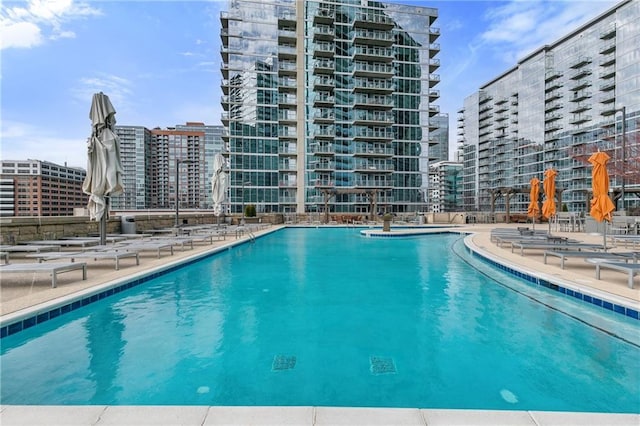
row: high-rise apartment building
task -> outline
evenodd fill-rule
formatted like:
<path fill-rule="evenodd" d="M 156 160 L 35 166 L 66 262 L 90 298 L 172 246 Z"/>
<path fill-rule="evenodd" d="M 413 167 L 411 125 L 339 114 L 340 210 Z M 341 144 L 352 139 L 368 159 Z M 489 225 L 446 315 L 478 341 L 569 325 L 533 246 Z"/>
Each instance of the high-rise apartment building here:
<path fill-rule="evenodd" d="M 89 196 L 83 193 L 82 187 L 86 174 L 86 170 L 59 165 L 45 161 L 33 160 L 0 160 L 0 216 L 58 216 L 73 215 L 75 208 L 86 207 Z"/>
<path fill-rule="evenodd" d="M 446 161 L 439 161 L 430 164 L 430 168 L 429 201 L 428 211 L 436 213 L 441 212 L 456 212 L 461 211 L 462 177 L 462 163 Z"/>
<path fill-rule="evenodd" d="M 213 173 L 213 157 L 223 149 L 222 134 L 223 128 L 198 122 L 188 122 L 174 127 L 149 129 L 142 126 L 127 126 L 115 125 L 115 131 L 120 139 L 120 148 L 124 173 L 123 180 L 125 191 L 121 196 L 111 198 L 112 209 L 126 210 L 160 208 L 174 208 L 176 196 L 176 181 L 178 181 L 178 195 L 181 207 L 206 209 L 212 207 L 211 194 L 211 180 Z"/>
<path fill-rule="evenodd" d="M 123 169 L 123 175 L 122 180 L 125 190 L 121 195 L 110 198 L 110 207 L 117 210 L 126 210 L 145 209 L 150 207 L 150 196 L 149 185 L 151 178 L 149 173 L 151 161 L 149 149 L 151 142 L 151 132 L 146 128 L 142 126 L 126 126 L 116 125 L 114 129 L 120 140 L 120 145 L 121 161 Z"/>
<path fill-rule="evenodd" d="M 369 212 L 371 200 L 391 212 L 410 212 L 424 210 L 427 196 L 429 146 L 438 142 L 432 135 L 437 128 L 438 107 L 434 103 L 440 95 L 434 88 L 438 82 L 439 29 L 432 26 L 437 18 L 437 9 L 372 1 L 335 0 L 283 1 L 233 0 L 221 15 L 223 116 L 225 151 L 229 158 L 231 212 L 239 213 L 243 204 L 255 204 L 260 211 L 309 212 L 321 210 L 327 200 L 332 212 Z"/>
<path fill-rule="evenodd" d="M 625 208 L 639 207 L 640 172 L 640 2 L 626 0 L 550 45 L 543 46 L 466 98 L 458 116 L 459 141 L 463 144 L 463 201 L 465 210 L 489 210 L 493 201 L 497 209 L 505 207 L 505 197 L 511 190 L 527 188 L 532 177 L 542 180 L 544 170 L 551 168 L 557 170 L 556 185 L 562 194 L 561 201 L 569 211 L 587 211 L 591 187 L 591 166 L 586 159 L 597 150 L 607 151 L 612 158 L 608 166 L 612 186 L 616 191 L 626 187 Z M 527 211 L 528 193 L 510 193 L 511 211 Z"/>
<path fill-rule="evenodd" d="M 205 196 L 204 153 L 204 132 L 171 128 L 163 129 L 156 128 L 151 130 L 151 136 L 150 155 L 152 160 L 149 171 L 152 178 L 149 186 L 150 194 L 151 208 L 174 208 L 176 201 L 184 208 L 192 208 L 201 207 Z"/>
<path fill-rule="evenodd" d="M 215 154 L 220 153 L 224 150 L 224 146 L 222 138 L 223 128 L 221 125 L 209 125 L 199 122 L 188 122 L 183 125 L 176 125 L 175 128 L 178 131 L 195 131 L 204 133 L 204 151 L 203 155 L 204 167 L 204 187 L 202 189 L 204 196 L 201 200 L 200 208 L 210 208 L 213 206 L 212 195 L 212 178 L 215 172 L 214 165 Z"/>
<path fill-rule="evenodd" d="M 431 132 L 429 137 L 434 143 L 430 145 L 428 154 L 429 160 L 429 164 L 436 162 L 445 161 L 449 161 L 449 116 L 446 114 L 438 114 L 430 119 L 435 122 L 435 130 Z"/>

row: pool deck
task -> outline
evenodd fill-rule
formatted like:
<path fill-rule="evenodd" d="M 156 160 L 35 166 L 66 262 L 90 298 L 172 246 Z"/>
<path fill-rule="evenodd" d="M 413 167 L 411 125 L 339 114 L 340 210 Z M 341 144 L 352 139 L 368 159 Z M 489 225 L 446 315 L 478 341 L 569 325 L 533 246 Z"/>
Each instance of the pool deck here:
<path fill-rule="evenodd" d="M 230 407 L 180 406 L 24 406 L 0 406 L 0 422 L 3 426 L 20 425 L 223 425 L 498 425 L 640 425 L 640 414 L 571 413 L 559 412 L 470 410 L 371 408 L 343 407 Z M 175 250 L 173 256 L 163 254 L 159 259 L 155 253 L 140 253 L 140 266 L 124 258 L 116 271 L 111 262 L 87 260 L 87 280 L 82 280 L 81 273 L 71 272 L 59 275 L 57 288 L 51 288 L 51 280 L 45 275 L 24 274 L 0 278 L 0 321 L 4 324 L 33 313 L 109 286 L 205 255 L 213 250 L 226 249 L 235 244 L 247 242 L 248 235 L 238 239 L 231 237 L 223 241 L 195 244 L 193 249 Z M 499 247 L 490 240 L 490 229 L 523 226 L 499 224 L 462 225 L 455 228 L 425 228 L 423 233 L 440 232 L 447 229 L 474 234 L 468 242 L 474 250 L 507 266 L 552 280 L 558 280 L 588 293 L 640 309 L 640 286 L 636 277 L 635 289 L 628 288 L 626 274 L 611 270 L 602 270 L 600 281 L 595 279 L 595 266 L 580 259 L 569 259 L 562 270 L 558 258 L 548 258 L 548 264 L 543 264 L 543 250 L 529 251 L 523 256 L 507 247 Z M 602 236 L 575 232 L 554 232 L 554 235 L 565 236 L 589 243 L 602 243 Z M 415 228 L 410 229 L 392 225 L 392 234 L 415 233 Z M 256 237 L 277 230 L 282 226 L 276 226 L 255 233 Z M 618 246 L 613 251 L 632 251 Z M 537 225 L 536 229 L 547 229 L 546 225 Z"/>

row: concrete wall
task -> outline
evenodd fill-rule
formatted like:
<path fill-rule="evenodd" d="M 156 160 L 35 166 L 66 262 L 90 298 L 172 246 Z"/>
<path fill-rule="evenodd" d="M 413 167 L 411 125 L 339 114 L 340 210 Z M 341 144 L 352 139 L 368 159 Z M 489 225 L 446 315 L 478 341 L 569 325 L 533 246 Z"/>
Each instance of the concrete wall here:
<path fill-rule="evenodd" d="M 466 224 L 466 213 L 446 212 L 436 213 L 432 212 L 424 213 L 426 224 Z"/>
<path fill-rule="evenodd" d="M 89 220 L 89 216 L 49 216 L 47 217 L 10 217 L 0 218 L 0 244 L 13 244 L 28 241 L 80 236 L 99 236 L 98 222 Z M 163 213 L 158 214 L 145 212 L 126 212 L 119 215 L 112 214 L 107 223 L 107 234 L 121 234 L 121 216 L 134 216 L 135 224 L 138 234 L 149 230 L 173 227 L 175 223 L 175 214 Z M 186 225 L 209 224 L 216 224 L 218 218 L 210 213 L 181 213 L 180 218 L 181 224 Z M 247 223 L 267 223 L 280 224 L 284 222 L 282 214 L 270 214 L 268 215 L 260 215 L 256 218 L 247 218 Z M 220 218 L 220 222 L 237 223 L 239 218 Z"/>

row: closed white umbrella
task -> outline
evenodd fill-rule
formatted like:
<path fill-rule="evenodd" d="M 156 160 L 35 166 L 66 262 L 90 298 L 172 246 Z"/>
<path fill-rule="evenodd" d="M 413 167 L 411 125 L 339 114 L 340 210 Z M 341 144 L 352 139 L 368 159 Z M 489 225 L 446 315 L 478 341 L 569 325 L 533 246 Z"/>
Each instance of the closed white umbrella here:
<path fill-rule="evenodd" d="M 214 174 L 212 178 L 212 196 L 214 212 L 214 215 L 218 217 L 221 215 L 223 210 L 222 205 L 225 200 L 228 184 L 227 175 L 224 169 L 225 161 L 223 155 L 219 153 L 214 157 Z"/>
<path fill-rule="evenodd" d="M 88 152 L 87 174 L 83 186 L 83 191 L 90 196 L 88 204 L 90 219 L 100 221 L 100 236 L 101 244 L 105 244 L 106 234 L 106 221 L 108 214 L 108 197 L 119 195 L 125 191 L 122 182 L 123 170 L 120 155 L 120 144 L 118 136 L 113 131 L 116 122 L 115 117 L 116 112 L 107 95 L 101 92 L 93 95 L 92 103 L 89 117 L 92 123 L 92 132 L 87 144 Z"/>

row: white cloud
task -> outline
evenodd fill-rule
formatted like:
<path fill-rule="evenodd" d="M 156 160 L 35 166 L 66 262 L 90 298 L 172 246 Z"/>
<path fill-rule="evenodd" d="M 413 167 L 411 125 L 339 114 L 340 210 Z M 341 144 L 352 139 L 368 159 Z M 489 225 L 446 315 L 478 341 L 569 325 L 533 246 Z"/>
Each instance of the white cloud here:
<path fill-rule="evenodd" d="M 1 129 L 3 137 L 2 148 L 2 158 L 6 160 L 22 160 L 31 159 L 44 160 L 62 165 L 66 162 L 68 166 L 86 168 L 87 161 L 86 140 L 89 135 L 88 130 L 86 137 L 61 137 L 52 134 L 51 129 L 38 128 L 28 124 L 3 120 L 1 124 Z M 46 153 L 46 158 L 43 158 L 43 153 Z"/>
<path fill-rule="evenodd" d="M 448 21 L 446 21 L 442 24 L 443 28 L 443 31 L 450 32 L 451 32 L 464 28 L 463 22 L 459 19 L 452 19 Z"/>
<path fill-rule="evenodd" d="M 0 34 L 0 48 L 30 48 L 38 45 L 42 43 L 42 37 L 40 28 L 35 24 L 28 22 L 5 23 L 1 21 Z"/>
<path fill-rule="evenodd" d="M 489 46 L 494 47 L 499 56 L 507 63 L 512 64 L 536 49 L 554 42 L 566 34 L 568 30 L 576 28 L 585 23 L 616 3 L 612 0 L 592 1 L 534 1 L 514 0 L 486 12 L 485 17 L 489 22 L 487 30 L 480 35 L 480 39 Z"/>
<path fill-rule="evenodd" d="M 75 3 L 71 0 L 30 0 L 26 2 L 16 3 L 20 6 L 0 8 L 0 49 L 15 48 L 31 48 L 42 44 L 45 39 L 55 40 L 62 38 L 70 38 L 75 36 L 73 31 L 63 28 L 74 20 L 101 14 L 100 10 L 96 9 L 85 3 Z"/>
<path fill-rule="evenodd" d="M 102 92 L 108 96 L 117 113 L 116 120 L 124 115 L 126 115 L 135 110 L 134 93 L 133 89 L 134 85 L 130 80 L 116 75 L 98 74 L 97 75 L 80 79 L 76 87 L 72 89 L 71 94 L 76 101 L 82 105 L 86 105 L 88 109 L 94 93 Z"/>
<path fill-rule="evenodd" d="M 75 38 L 76 36 L 75 32 L 66 30 L 68 31 L 63 31 L 59 33 L 51 35 L 50 38 L 51 40 L 55 40 L 65 38 Z"/>

